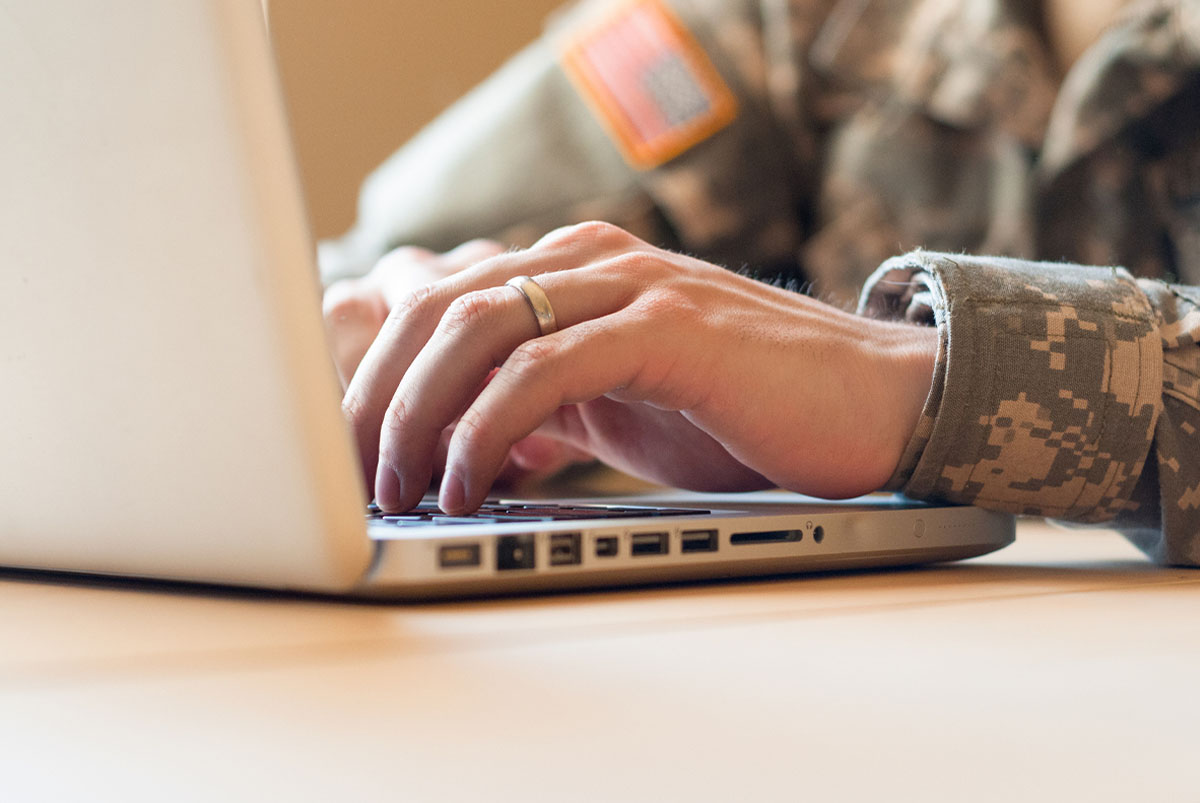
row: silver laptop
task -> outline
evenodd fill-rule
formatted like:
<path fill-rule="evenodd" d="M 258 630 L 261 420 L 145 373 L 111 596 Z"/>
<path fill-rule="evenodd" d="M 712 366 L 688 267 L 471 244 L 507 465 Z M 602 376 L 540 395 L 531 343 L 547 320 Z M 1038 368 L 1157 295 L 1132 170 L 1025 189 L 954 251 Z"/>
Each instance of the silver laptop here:
<path fill-rule="evenodd" d="M 258 0 L 0 0 L 0 503 L 0 566 L 329 592 L 423 598 L 909 564 L 965 558 L 997 549 L 1013 540 L 1012 518 L 974 508 L 929 506 L 886 497 L 827 503 L 776 494 L 573 501 L 566 511 L 546 502 L 492 501 L 473 522 L 443 517 L 431 505 L 402 517 L 370 516 L 320 318 L 320 289 L 275 71 Z"/>

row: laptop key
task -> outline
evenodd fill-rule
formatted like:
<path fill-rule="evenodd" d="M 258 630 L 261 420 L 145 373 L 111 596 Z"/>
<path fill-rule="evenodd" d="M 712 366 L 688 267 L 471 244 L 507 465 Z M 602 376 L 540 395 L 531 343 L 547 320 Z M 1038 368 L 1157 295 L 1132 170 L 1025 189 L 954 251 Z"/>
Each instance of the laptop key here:
<path fill-rule="evenodd" d="M 557 520 L 554 516 L 529 515 L 521 513 L 489 513 L 488 517 L 495 521 L 508 522 L 549 522 Z"/>
<path fill-rule="evenodd" d="M 435 525 L 475 524 L 484 523 L 497 523 L 499 519 L 488 517 L 466 517 L 444 516 L 435 516 L 431 518 L 431 523 Z"/>

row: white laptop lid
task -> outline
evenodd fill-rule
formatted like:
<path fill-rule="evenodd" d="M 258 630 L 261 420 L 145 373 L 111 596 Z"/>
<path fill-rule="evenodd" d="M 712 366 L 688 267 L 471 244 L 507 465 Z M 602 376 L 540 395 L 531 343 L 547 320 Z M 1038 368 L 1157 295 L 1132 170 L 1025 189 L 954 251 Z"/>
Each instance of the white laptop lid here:
<path fill-rule="evenodd" d="M 259 1 L 249 0 L 0 0 L 0 377 L 0 565 L 119 573 L 334 590 L 350 587 L 363 576 L 372 556 L 360 515 L 363 496 L 338 404 L 336 379 L 323 354 L 318 284 Z"/>

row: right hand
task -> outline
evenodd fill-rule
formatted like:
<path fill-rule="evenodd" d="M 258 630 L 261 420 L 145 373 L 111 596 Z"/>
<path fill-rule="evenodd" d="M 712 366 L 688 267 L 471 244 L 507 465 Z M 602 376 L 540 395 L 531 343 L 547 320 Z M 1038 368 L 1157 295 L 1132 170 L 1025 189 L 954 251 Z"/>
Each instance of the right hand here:
<path fill-rule="evenodd" d="M 698 490 L 737 490 L 773 486 L 829 497 L 853 496 L 880 488 L 892 474 L 914 430 L 930 388 L 939 342 L 936 329 L 860 317 L 794 293 L 768 286 L 691 257 L 659 249 L 609 224 L 588 223 L 553 231 L 528 250 L 500 254 L 412 294 L 394 308 L 347 391 L 342 408 L 354 428 L 365 473 L 383 510 L 400 511 L 417 504 L 444 463 L 440 501 L 444 511 L 458 515 L 478 508 L 514 447 L 533 432 L 549 433 L 639 477 Z M 504 282 L 518 275 L 533 276 L 554 304 L 559 330 L 541 335 L 526 297 Z M 447 453 L 444 438 L 447 426 L 454 427 Z"/>
<path fill-rule="evenodd" d="M 506 250 L 499 242 L 477 238 L 443 254 L 412 246 L 399 247 L 381 258 L 367 275 L 360 278 L 339 280 L 327 288 L 322 302 L 327 337 L 343 391 L 348 387 L 364 357 L 394 306 L 419 289 L 471 267 Z M 510 486 L 550 475 L 573 463 L 592 460 L 588 452 L 557 439 L 534 433 L 513 445 L 499 479 L 500 484 Z M 437 466 L 444 464 L 445 454 L 453 429 L 453 424 L 444 431 L 435 458 Z"/>

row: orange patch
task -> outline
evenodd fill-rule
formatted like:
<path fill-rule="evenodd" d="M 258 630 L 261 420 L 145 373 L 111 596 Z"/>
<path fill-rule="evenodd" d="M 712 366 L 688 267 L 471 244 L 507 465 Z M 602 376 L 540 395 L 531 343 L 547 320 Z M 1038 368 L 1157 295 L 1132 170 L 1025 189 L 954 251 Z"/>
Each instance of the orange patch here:
<path fill-rule="evenodd" d="M 678 18 L 658 0 L 632 0 L 594 26 L 585 29 L 570 41 L 561 59 L 567 73 L 601 123 L 607 129 L 629 164 L 641 170 L 655 167 L 695 146 L 733 121 L 737 114 L 737 102 L 702 48 Z"/>

